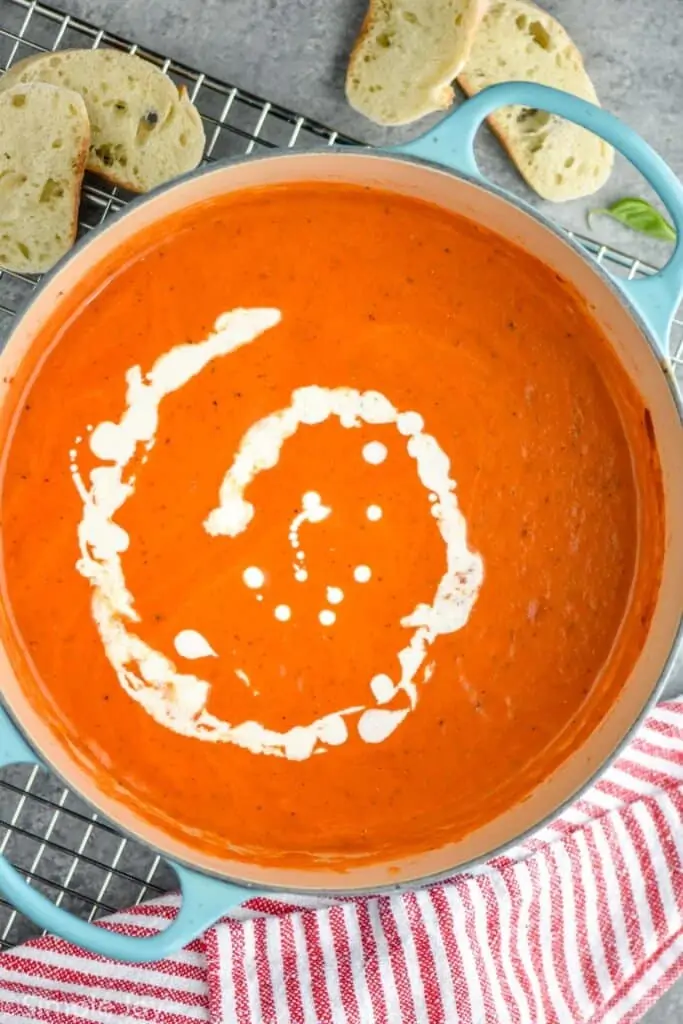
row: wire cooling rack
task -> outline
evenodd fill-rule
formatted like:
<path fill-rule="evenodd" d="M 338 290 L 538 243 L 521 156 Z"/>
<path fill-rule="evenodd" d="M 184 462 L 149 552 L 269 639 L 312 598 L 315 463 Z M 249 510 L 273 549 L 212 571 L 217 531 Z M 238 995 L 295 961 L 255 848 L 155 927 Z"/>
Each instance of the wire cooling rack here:
<path fill-rule="evenodd" d="M 62 906 L 90 920 L 166 891 L 174 886 L 174 874 L 158 855 L 122 836 L 51 775 L 33 766 L 15 765 L 0 771 L 0 849 L 21 871 L 29 882 Z M 149 60 L 186 86 L 204 121 L 208 140 L 205 158 L 209 162 L 279 147 L 302 149 L 355 141 L 324 125 L 185 66 L 180 65 L 33 0 L 0 0 L 0 73 L 20 59 L 39 52 L 69 48 L 108 47 L 137 54 Z M 80 213 L 81 232 L 91 230 L 126 203 L 129 196 L 92 178 L 86 182 Z M 37 283 L 37 278 L 0 271 L 0 340 Z M 587 251 L 612 271 L 629 278 L 651 275 L 656 268 L 634 257 L 575 234 Z M 38 929 L 0 899 L 0 948 L 7 948 L 34 934 Z M 678 369 L 683 368 L 683 319 L 676 319 L 671 356 Z"/>

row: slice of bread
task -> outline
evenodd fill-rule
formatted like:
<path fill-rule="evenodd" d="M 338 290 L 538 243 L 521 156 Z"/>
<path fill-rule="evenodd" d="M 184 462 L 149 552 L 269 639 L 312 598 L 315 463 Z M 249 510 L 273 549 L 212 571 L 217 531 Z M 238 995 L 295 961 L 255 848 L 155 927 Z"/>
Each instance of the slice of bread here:
<path fill-rule="evenodd" d="M 76 239 L 80 191 L 90 140 L 90 128 L 85 104 L 77 93 L 38 82 L 0 92 L 0 267 L 22 273 L 38 273 L 50 269 L 69 249 Z"/>
<path fill-rule="evenodd" d="M 145 192 L 196 167 L 202 158 L 205 138 L 200 115 L 190 101 L 184 88 L 178 89 L 171 79 L 149 62 L 118 50 L 64 50 L 27 58 L 11 68 L 0 82 L 0 89 L 23 83 L 40 81 L 72 89 L 84 98 L 91 124 L 92 138 L 87 168 L 123 188 L 136 192 Z"/>
<path fill-rule="evenodd" d="M 377 124 L 394 125 L 409 123 L 437 110 L 448 108 L 453 100 L 452 81 L 464 66 L 478 25 L 487 7 L 488 0 L 370 0 L 370 6 L 349 61 L 346 82 L 346 94 L 350 105 Z"/>
<path fill-rule="evenodd" d="M 585 70 L 580 53 L 565 30 L 556 20 L 527 0 L 495 0 L 481 23 L 465 67 L 458 77 L 458 82 L 469 96 L 495 83 L 511 80 L 531 81 L 554 87 L 598 104 L 598 99 L 593 85 Z M 605 184 L 611 172 L 614 156 L 612 148 L 597 136 L 569 122 L 543 111 L 516 106 L 500 109 L 490 116 L 489 122 L 528 184 L 544 199 L 559 202 L 593 194 Z"/>

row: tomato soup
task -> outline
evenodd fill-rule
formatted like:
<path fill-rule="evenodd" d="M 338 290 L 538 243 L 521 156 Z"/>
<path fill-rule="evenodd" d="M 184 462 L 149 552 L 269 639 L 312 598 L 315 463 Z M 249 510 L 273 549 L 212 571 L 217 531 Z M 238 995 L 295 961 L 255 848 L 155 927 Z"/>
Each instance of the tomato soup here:
<path fill-rule="evenodd" d="M 592 317 L 570 285 L 527 253 L 467 220 L 411 198 L 344 185 L 302 185 L 237 193 L 184 211 L 132 239 L 114 262 L 99 266 L 53 316 L 36 344 L 43 355 L 16 408 L 2 479 L 3 589 L 7 612 L 22 646 L 21 686 L 77 757 L 148 819 L 202 851 L 265 864 L 326 868 L 388 860 L 454 842 L 523 799 L 587 737 L 619 694 L 642 648 L 657 591 L 663 543 L 661 488 L 648 413 Z"/>

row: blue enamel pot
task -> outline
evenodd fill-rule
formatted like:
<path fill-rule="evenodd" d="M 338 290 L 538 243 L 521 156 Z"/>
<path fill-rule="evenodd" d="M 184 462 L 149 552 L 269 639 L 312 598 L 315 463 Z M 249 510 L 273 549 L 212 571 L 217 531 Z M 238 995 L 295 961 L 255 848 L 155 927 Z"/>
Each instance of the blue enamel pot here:
<path fill-rule="evenodd" d="M 199 853 L 148 822 L 122 798 L 114 785 L 102 785 L 32 704 L 13 673 L 7 640 L 0 643 L 0 674 L 3 706 L 0 710 L 0 763 L 31 762 L 44 764 L 123 831 L 158 850 L 177 870 L 184 902 L 175 922 L 163 932 L 151 938 L 124 937 L 80 920 L 27 885 L 21 875 L 0 856 L 0 892 L 22 912 L 44 928 L 94 952 L 121 960 L 155 961 L 179 949 L 230 909 L 255 894 L 274 890 L 322 893 L 373 892 L 434 881 L 493 856 L 539 827 L 575 798 L 617 754 L 666 684 L 680 636 L 683 589 L 683 441 L 681 406 L 667 359 L 668 331 L 683 294 L 683 187 L 664 162 L 643 140 L 609 113 L 572 96 L 525 82 L 498 85 L 470 100 L 423 137 L 398 149 L 379 151 L 348 147 L 304 153 L 285 151 L 208 167 L 141 199 L 86 237 L 40 286 L 17 324 L 1 357 L 0 409 L 10 403 L 12 380 L 45 321 L 62 297 L 77 285 L 92 266 L 116 252 L 128 238 L 178 210 L 233 190 L 302 181 L 338 181 L 372 186 L 417 197 L 466 216 L 527 250 L 571 283 L 587 305 L 649 409 L 663 475 L 666 523 L 666 552 L 658 599 L 644 647 L 627 683 L 599 726 L 529 798 L 457 843 L 435 849 L 392 865 L 350 867 L 343 875 L 323 870 L 313 872 L 252 865 Z M 680 239 L 665 269 L 637 280 L 616 279 L 530 206 L 485 181 L 476 166 L 472 143 L 480 123 L 496 108 L 512 104 L 542 109 L 572 120 L 603 137 L 638 168 L 667 207 Z"/>

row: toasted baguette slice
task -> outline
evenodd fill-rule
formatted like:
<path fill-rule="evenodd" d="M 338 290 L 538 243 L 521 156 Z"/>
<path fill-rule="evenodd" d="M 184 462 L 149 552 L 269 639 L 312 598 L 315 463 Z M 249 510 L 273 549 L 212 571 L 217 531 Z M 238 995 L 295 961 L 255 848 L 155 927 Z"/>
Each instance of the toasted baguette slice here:
<path fill-rule="evenodd" d="M 508 80 L 526 80 L 554 87 L 574 94 L 596 104 L 598 100 L 594 87 L 584 68 L 580 53 L 562 26 L 548 14 L 526 0 L 496 0 L 483 19 L 464 69 L 457 79 L 467 95 L 474 95 L 489 85 Z M 569 200 L 592 194 L 605 184 L 611 172 L 614 156 L 612 148 L 596 135 L 546 112 L 516 106 L 499 109 L 488 120 L 528 184 L 543 198 L 556 202 Z"/>
<path fill-rule="evenodd" d="M 69 250 L 76 238 L 80 192 L 90 140 L 90 129 L 85 105 L 78 93 L 44 84 L 34 84 L 14 88 L 0 93 L 0 267 L 22 273 L 38 273 L 48 270 Z"/>
<path fill-rule="evenodd" d="M 488 0 L 370 0 L 370 6 L 349 61 L 346 82 L 346 94 L 350 105 L 377 124 L 396 125 L 412 122 L 432 112 L 450 107 L 453 99 L 452 81 L 464 66 L 478 25 L 486 9 Z"/>
<path fill-rule="evenodd" d="M 150 63 L 134 56 L 112 50 L 71 50 L 30 57 L 12 67 L 0 81 L 0 89 L 23 83 L 41 81 L 73 89 L 84 98 L 91 124 L 92 139 L 87 168 L 119 186 L 137 192 L 145 192 L 196 167 L 201 160 L 205 139 L 201 116 L 189 100 L 185 89 L 178 89 L 171 79 Z"/>

